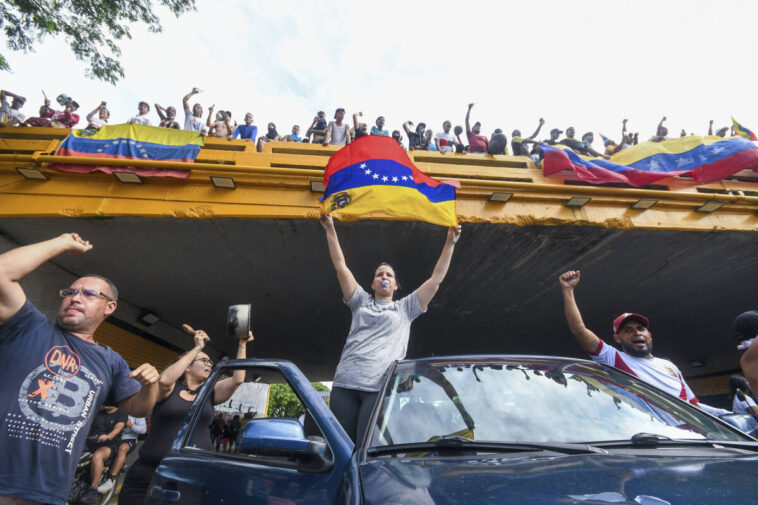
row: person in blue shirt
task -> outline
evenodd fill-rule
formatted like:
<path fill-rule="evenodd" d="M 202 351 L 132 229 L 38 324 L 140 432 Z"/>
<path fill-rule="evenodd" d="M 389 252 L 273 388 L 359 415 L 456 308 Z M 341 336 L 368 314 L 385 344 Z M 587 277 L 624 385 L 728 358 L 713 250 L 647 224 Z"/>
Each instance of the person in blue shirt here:
<path fill-rule="evenodd" d="M 104 277 L 92 274 L 81 277 L 59 292 L 62 301 L 54 322 L 47 319 L 27 298 L 19 282 L 47 261 L 63 253 L 80 254 L 89 252 L 93 246 L 75 233 L 64 233 L 56 238 L 16 248 L 0 255 L 0 384 L 0 408 L 5 420 L 0 427 L 0 503 L 41 503 L 62 505 L 68 497 L 75 470 L 96 412 L 102 404 L 115 405 L 129 416 L 144 417 L 151 411 L 158 397 L 158 371 L 146 362 L 131 372 L 125 360 L 111 349 L 95 342 L 95 332 L 103 321 L 116 310 L 118 297 L 116 286 Z"/>
<path fill-rule="evenodd" d="M 383 116 L 379 116 L 376 120 L 376 125 L 371 127 L 370 134 L 373 135 L 377 135 L 390 136 L 388 131 L 383 129 L 385 123 L 385 119 Z"/>
<path fill-rule="evenodd" d="M 287 142 L 302 142 L 302 138 L 300 137 L 299 136 L 300 129 L 299 125 L 293 125 L 292 129 L 290 134 L 283 139 Z"/>
<path fill-rule="evenodd" d="M 253 115 L 248 112 L 244 118 L 245 124 L 237 126 L 230 138 L 238 138 L 255 142 L 257 135 L 257 126 L 253 125 Z"/>

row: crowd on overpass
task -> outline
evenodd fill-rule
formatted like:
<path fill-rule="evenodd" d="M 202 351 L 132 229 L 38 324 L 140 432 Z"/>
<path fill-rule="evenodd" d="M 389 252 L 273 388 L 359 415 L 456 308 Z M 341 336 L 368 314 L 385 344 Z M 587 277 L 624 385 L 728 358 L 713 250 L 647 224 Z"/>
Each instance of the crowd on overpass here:
<path fill-rule="evenodd" d="M 407 136 L 407 149 L 433 151 L 441 153 L 473 153 L 506 154 L 531 157 L 537 164 L 542 158 L 541 144 L 555 145 L 562 144 L 583 155 L 606 158 L 639 142 L 640 134 L 627 129 L 628 120 L 624 118 L 618 142 L 603 136 L 600 151 L 592 147 L 596 137 L 593 132 L 586 132 L 577 139 L 575 127 L 552 128 L 547 138 L 537 139 L 546 121 L 541 117 L 532 135 L 524 136 L 518 128 L 511 131 L 510 151 L 507 138 L 502 128 L 493 128 L 489 136 L 483 134 L 482 124 L 477 121 L 471 123 L 471 114 L 474 104 L 469 104 L 465 114 L 464 127 L 445 120 L 436 134 L 425 122 L 404 121 L 401 128 L 390 131 L 385 116 L 378 116 L 370 128 L 361 111 L 353 113 L 351 123 L 344 108 L 336 108 L 333 119 L 328 120 L 323 110 L 317 112 L 304 133 L 298 124 L 292 125 L 288 133 L 280 133 L 274 121 L 267 123 L 265 131 L 259 134 L 252 112 L 247 112 L 239 124 L 230 110 L 215 110 L 215 106 L 210 106 L 206 117 L 200 102 L 190 103 L 201 91 L 196 87 L 182 97 L 183 121 L 178 117 L 176 107 L 153 103 L 156 116 L 151 116 L 151 105 L 143 100 L 138 103 L 136 114 L 121 122 L 195 131 L 208 136 L 231 139 L 238 138 L 256 143 L 259 152 L 270 141 L 317 143 L 325 145 L 344 145 L 363 135 L 379 135 L 392 136 L 402 147 Z M 79 126 L 96 129 L 109 124 L 110 114 L 106 102 L 102 102 L 85 115 L 86 124 L 80 125 L 79 104 L 69 96 L 61 94 L 56 99 L 61 109 L 55 110 L 46 96 L 36 117 L 28 117 L 21 111 L 26 101 L 26 97 L 3 89 L 0 93 L 0 124 L 7 126 L 27 126 L 73 128 Z M 655 134 L 648 139 L 657 142 L 670 138 L 665 115 L 655 128 Z M 734 135 L 733 127 L 721 127 L 714 132 L 712 119 L 708 126 L 707 134 L 724 137 L 728 134 Z M 687 132 L 682 128 L 679 136 L 688 136 Z"/>

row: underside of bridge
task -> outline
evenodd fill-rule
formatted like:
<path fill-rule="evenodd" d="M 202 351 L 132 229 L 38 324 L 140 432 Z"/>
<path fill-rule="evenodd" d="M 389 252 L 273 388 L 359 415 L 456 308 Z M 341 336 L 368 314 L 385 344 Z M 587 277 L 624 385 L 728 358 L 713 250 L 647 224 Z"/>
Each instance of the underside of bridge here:
<path fill-rule="evenodd" d="M 524 226 L 466 223 L 448 275 L 428 311 L 412 327 L 408 356 L 483 353 L 531 353 L 582 356 L 564 321 L 557 275 L 570 268 L 583 271 L 577 295 L 587 326 L 610 339 L 612 319 L 624 311 L 640 312 L 650 317 L 656 354 L 674 360 L 688 377 L 738 369 L 738 357 L 731 334 L 731 321 L 737 313 L 757 306 L 754 273 L 758 268 L 758 237 L 755 233 L 609 229 L 596 226 Z M 320 224 L 314 219 L 194 219 L 121 217 L 117 218 L 11 218 L 0 220 L 0 231 L 14 243 L 27 244 L 70 230 L 92 239 L 96 248 L 84 256 L 59 256 L 53 262 L 77 276 L 96 271 L 112 278 L 119 286 L 121 298 L 134 306 L 149 308 L 165 323 L 178 328 L 183 322 L 209 330 L 218 353 L 232 353 L 235 346 L 224 337 L 227 305 L 252 302 L 255 342 L 249 349 L 254 356 L 293 359 L 312 379 L 330 380 L 349 327 L 349 311 L 343 304 Z M 383 260 L 395 265 L 402 288 L 400 296 L 407 295 L 430 275 L 444 242 L 444 228 L 413 222 L 363 221 L 336 225 L 348 263 L 360 284 L 368 289 L 375 266 Z M 689 362 L 705 362 L 705 367 L 692 368 Z"/>
<path fill-rule="evenodd" d="M 55 313 L 57 290 L 80 274 L 98 273 L 112 278 L 120 288 L 121 304 L 112 319 L 107 344 L 129 354 L 130 365 L 146 357 L 166 363 L 193 341 L 179 329 L 183 322 L 210 331 L 214 357 L 232 354 L 236 344 L 225 337 L 225 315 L 229 304 L 252 303 L 255 340 L 249 351 L 253 356 L 292 359 L 314 380 L 331 380 L 348 330 L 351 315 L 344 305 L 318 218 L 323 168 L 336 147 L 272 142 L 259 154 L 250 142 L 208 138 L 194 165 L 130 160 L 135 165 L 185 171 L 186 178 L 137 178 L 133 185 L 106 173 L 71 173 L 51 169 L 48 163 L 65 162 L 55 153 L 68 130 L 0 128 L 0 251 L 75 230 L 96 246 L 86 255 L 56 257 L 53 265 L 24 280 L 29 298 L 47 314 Z M 723 376 L 740 368 L 730 323 L 738 313 L 758 307 L 755 273 L 758 269 L 758 177 L 752 169 L 709 185 L 674 176 L 647 188 L 589 186 L 567 172 L 548 177 L 526 157 L 408 153 L 419 169 L 436 178 L 460 180 L 456 209 L 464 230 L 447 277 L 428 310 L 412 327 L 408 356 L 484 353 L 529 353 L 584 356 L 565 324 L 557 277 L 569 268 L 583 271 L 577 297 L 587 326 L 604 338 L 611 339 L 611 320 L 622 312 L 641 312 L 650 318 L 656 355 L 674 360 L 700 395 L 714 393 L 712 377 L 720 377 L 716 392 L 725 392 Z M 363 220 L 336 224 L 349 267 L 367 290 L 377 263 L 385 261 L 395 266 L 402 286 L 399 296 L 407 295 L 430 275 L 444 243 L 445 228 L 373 214 Z M 161 319 L 150 327 L 137 319 L 144 309 Z M 77 163 L 123 164 L 123 160 L 77 159 Z M 140 354 L 130 350 L 145 345 L 151 349 Z"/>

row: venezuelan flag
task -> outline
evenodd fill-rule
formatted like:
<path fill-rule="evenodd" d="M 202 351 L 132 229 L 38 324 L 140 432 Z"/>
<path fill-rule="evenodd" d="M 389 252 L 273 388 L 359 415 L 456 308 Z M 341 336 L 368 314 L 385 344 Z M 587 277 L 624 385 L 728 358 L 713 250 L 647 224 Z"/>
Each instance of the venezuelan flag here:
<path fill-rule="evenodd" d="M 360 137 L 340 150 L 331 157 L 325 169 L 324 179 L 325 193 L 321 200 L 324 213 L 337 212 L 348 215 L 361 215 L 378 212 L 394 216 L 423 221 L 445 226 L 457 226 L 457 217 L 455 203 L 455 189 L 452 185 L 435 180 L 418 170 L 412 163 L 404 149 L 391 137 L 373 135 Z"/>
<path fill-rule="evenodd" d="M 670 176 L 689 175 L 702 184 L 722 179 L 742 170 L 758 168 L 758 147 L 750 141 L 741 137 L 722 138 L 714 137 L 687 136 L 658 142 L 645 142 L 621 151 L 612 156 L 610 160 L 580 156 L 564 145 L 541 145 L 544 155 L 543 167 L 545 175 L 550 175 L 563 170 L 573 170 L 580 180 L 595 184 L 622 183 L 640 187 Z"/>
<path fill-rule="evenodd" d="M 73 130 L 62 143 L 56 156 L 134 160 L 149 160 L 193 163 L 204 143 L 204 137 L 197 132 L 155 127 L 136 124 L 107 125 L 98 129 L 85 129 Z M 50 166 L 61 170 L 85 173 L 98 170 L 110 173 L 114 170 L 125 170 L 121 167 L 70 164 L 56 163 Z M 156 176 L 187 177 L 187 171 L 129 167 L 129 170 L 144 176 Z"/>
<path fill-rule="evenodd" d="M 758 141 L 758 137 L 750 130 L 739 123 L 732 117 L 734 128 L 735 134 L 741 137 L 746 138 L 752 141 Z"/>

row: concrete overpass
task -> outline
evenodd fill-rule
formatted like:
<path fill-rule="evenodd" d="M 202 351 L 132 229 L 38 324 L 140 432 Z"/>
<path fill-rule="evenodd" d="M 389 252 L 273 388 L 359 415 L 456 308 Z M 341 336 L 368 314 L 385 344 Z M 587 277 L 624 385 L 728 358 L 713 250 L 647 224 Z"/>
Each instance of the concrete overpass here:
<path fill-rule="evenodd" d="M 480 155 L 442 155 L 427 152 L 414 155 L 417 166 L 434 177 L 460 179 L 458 210 L 464 230 L 448 276 L 429 311 L 414 323 L 408 356 L 487 352 L 583 355 L 564 324 L 557 275 L 568 269 L 581 269 L 584 277 L 576 293 L 587 325 L 609 339 L 612 319 L 624 310 L 644 313 L 651 319 L 657 355 L 675 360 L 701 396 L 724 392 L 724 375 L 738 369 L 738 356 L 731 335 L 731 321 L 737 313 L 758 306 L 754 278 L 758 233 L 758 175 L 745 171 L 728 180 L 697 187 L 688 179 L 670 178 L 651 188 L 588 187 L 567 173 L 547 178 L 526 158 Z M 107 174 L 70 174 L 47 168 L 67 130 L 0 128 L 0 251 L 74 230 L 93 242 L 96 249 L 84 256 L 62 256 L 24 282 L 31 299 L 50 314 L 59 304 L 55 292 L 74 276 L 97 271 L 118 283 L 123 301 L 111 322 L 114 329 L 103 341 L 138 360 L 137 347 L 151 344 L 171 355 L 192 343 L 178 328 L 184 321 L 213 334 L 216 355 L 231 353 L 234 346 L 223 337 L 226 306 L 235 303 L 252 302 L 256 341 L 250 351 L 258 356 L 287 358 L 296 362 L 312 379 L 330 380 L 350 325 L 317 219 L 321 175 L 332 148 L 297 144 L 269 144 L 265 153 L 255 153 L 249 142 L 209 139 L 186 180 L 148 178 L 140 184 L 126 184 Z M 362 285 L 367 286 L 378 261 L 395 264 L 405 295 L 429 276 L 441 249 L 446 231 L 439 227 L 376 215 L 367 220 L 337 224 L 348 263 Z M 160 316 L 160 322 L 148 327 L 137 320 L 144 308 Z M 211 176 L 233 178 L 235 190 L 213 186 Z M 48 179 L 34 180 L 23 177 L 18 168 L 37 169 Z M 583 206 L 566 206 L 571 197 L 590 198 Z"/>

